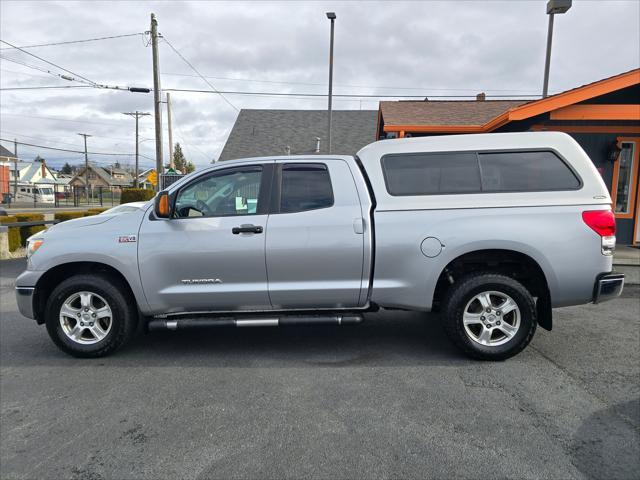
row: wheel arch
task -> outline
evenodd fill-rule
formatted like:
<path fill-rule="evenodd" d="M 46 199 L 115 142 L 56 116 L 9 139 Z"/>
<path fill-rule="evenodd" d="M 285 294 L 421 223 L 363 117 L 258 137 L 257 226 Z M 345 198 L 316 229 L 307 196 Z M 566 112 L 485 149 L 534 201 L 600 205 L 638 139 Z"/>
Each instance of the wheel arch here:
<path fill-rule="evenodd" d="M 35 286 L 33 304 L 35 318 L 38 324 L 44 323 L 44 311 L 48 298 L 55 287 L 62 281 L 74 275 L 81 274 L 105 275 L 115 280 L 125 294 L 139 305 L 138 300 L 130 283 L 125 276 L 116 268 L 105 263 L 93 261 L 79 261 L 59 264 L 47 270 L 38 280 Z"/>
<path fill-rule="evenodd" d="M 436 308 L 445 296 L 449 286 L 467 273 L 482 271 L 504 274 L 520 282 L 538 299 L 536 303 L 538 325 L 550 331 L 552 327 L 551 300 L 551 289 L 549 276 L 539 261 L 528 254 L 521 251 L 508 248 L 484 248 L 461 253 L 454 258 L 440 271 L 433 295 L 433 301 Z"/>

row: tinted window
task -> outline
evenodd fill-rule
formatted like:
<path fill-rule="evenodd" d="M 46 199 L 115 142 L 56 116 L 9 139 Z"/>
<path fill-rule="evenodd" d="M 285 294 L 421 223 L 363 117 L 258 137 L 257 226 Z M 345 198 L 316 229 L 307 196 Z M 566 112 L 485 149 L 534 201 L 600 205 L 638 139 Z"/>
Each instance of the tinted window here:
<path fill-rule="evenodd" d="M 477 158 L 475 153 L 438 153 L 430 154 L 389 155 L 383 157 L 382 163 L 387 189 L 390 194 L 398 196 L 407 195 L 422 195 L 452 193 L 472 193 L 481 191 L 480 177 Z"/>
<path fill-rule="evenodd" d="M 552 152 L 507 152 L 503 153 L 485 153 L 479 154 L 479 158 L 482 175 L 482 183 L 483 191 L 535 191 L 573 189 L 578 188 L 580 184 L 577 178 L 563 161 Z"/>
<path fill-rule="evenodd" d="M 283 213 L 290 213 L 329 207 L 333 205 L 333 196 L 331 182 L 328 170 L 325 165 L 319 164 L 285 164 L 282 170 L 281 198 L 280 211 Z"/>
<path fill-rule="evenodd" d="M 260 186 L 262 171 L 261 167 L 250 167 L 223 171 L 202 178 L 185 187 L 180 191 L 176 200 L 175 213 L 176 217 L 248 215 L 257 213 Z"/>

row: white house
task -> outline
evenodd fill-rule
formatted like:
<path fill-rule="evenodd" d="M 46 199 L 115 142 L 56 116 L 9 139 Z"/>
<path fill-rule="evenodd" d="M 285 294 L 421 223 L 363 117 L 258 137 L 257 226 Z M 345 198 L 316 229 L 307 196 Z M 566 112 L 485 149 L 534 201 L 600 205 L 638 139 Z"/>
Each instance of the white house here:
<path fill-rule="evenodd" d="M 55 184 L 59 183 L 54 173 L 46 164 L 44 159 L 37 159 L 32 162 L 27 162 L 21 161 L 15 162 L 15 157 L 10 157 L 2 155 L 0 158 L 0 164 L 8 166 L 10 171 L 10 183 L 13 184 L 17 180 L 17 184 Z"/>

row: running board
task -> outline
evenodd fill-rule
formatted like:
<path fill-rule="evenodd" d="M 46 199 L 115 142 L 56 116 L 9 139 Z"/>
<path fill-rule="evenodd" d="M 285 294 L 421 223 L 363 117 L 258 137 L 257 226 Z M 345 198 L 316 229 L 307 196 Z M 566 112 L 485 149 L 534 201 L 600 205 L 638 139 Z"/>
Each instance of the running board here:
<path fill-rule="evenodd" d="M 226 327 L 232 326 L 243 327 L 278 326 L 301 325 L 349 325 L 361 323 L 363 319 L 362 315 L 352 314 L 347 314 L 343 315 L 292 316 L 288 315 L 276 317 L 256 317 L 252 318 L 248 317 L 236 318 L 230 317 L 206 318 L 200 317 L 190 318 L 164 319 L 153 319 L 149 321 L 147 325 L 149 331 L 166 330 L 173 330 L 195 328 Z"/>

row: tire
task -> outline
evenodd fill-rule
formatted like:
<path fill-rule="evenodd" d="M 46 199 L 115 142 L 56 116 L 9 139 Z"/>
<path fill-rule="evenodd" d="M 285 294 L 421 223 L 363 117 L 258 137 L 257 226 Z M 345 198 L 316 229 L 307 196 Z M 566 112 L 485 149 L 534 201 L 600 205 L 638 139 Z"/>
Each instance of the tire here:
<path fill-rule="evenodd" d="M 94 358 L 106 356 L 122 346 L 133 336 L 136 328 L 138 315 L 135 301 L 118 285 L 119 279 L 104 275 L 79 274 L 66 279 L 55 288 L 47 300 L 45 311 L 45 322 L 48 333 L 52 340 L 62 351 L 73 356 L 83 358 Z"/>
<path fill-rule="evenodd" d="M 467 275 L 451 286 L 444 301 L 443 316 L 445 330 L 449 338 L 463 353 L 472 358 L 482 360 L 504 360 L 521 352 L 531 342 L 537 326 L 535 301 L 531 294 L 522 284 L 510 277 L 491 273 L 480 273 Z"/>

